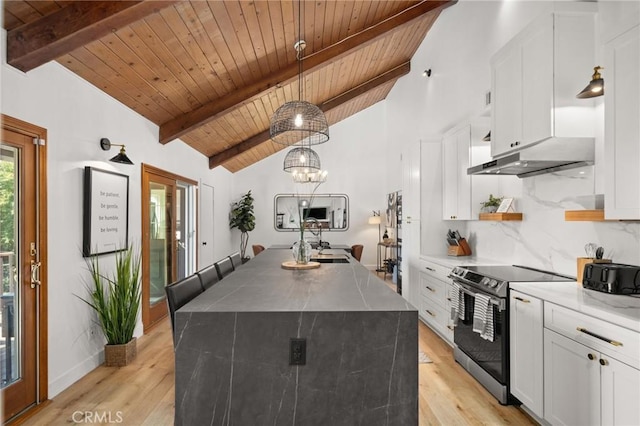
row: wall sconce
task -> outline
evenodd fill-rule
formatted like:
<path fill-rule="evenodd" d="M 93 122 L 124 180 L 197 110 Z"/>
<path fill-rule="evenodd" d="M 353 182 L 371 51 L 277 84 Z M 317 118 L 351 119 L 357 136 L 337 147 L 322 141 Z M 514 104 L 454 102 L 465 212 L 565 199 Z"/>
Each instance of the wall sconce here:
<path fill-rule="evenodd" d="M 431 69 L 427 69 L 423 71 L 422 76 L 425 77 L 430 77 L 432 72 Z"/>
<path fill-rule="evenodd" d="M 599 74 L 599 70 L 604 68 L 599 66 L 595 66 L 591 82 L 575 97 L 581 99 L 586 98 L 590 98 L 604 95 L 604 82 L 600 73 Z"/>
<path fill-rule="evenodd" d="M 102 150 L 106 151 L 110 150 L 111 146 L 117 146 L 121 147 L 119 152 L 117 155 L 110 159 L 110 161 L 117 163 L 133 165 L 134 164 L 127 156 L 125 150 L 125 145 L 121 144 L 112 144 L 109 139 L 105 138 L 100 138 L 100 145 Z"/>

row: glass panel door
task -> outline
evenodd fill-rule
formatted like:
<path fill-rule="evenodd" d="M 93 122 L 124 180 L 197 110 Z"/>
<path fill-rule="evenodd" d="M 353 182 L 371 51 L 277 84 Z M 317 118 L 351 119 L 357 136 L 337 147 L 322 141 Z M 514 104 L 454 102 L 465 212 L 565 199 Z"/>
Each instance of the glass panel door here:
<path fill-rule="evenodd" d="M 20 150 L 15 147 L 3 145 L 0 160 L 0 184 L 2 193 L 0 199 L 0 209 L 2 215 L 0 233 L 0 256 L 2 263 L 2 291 L 0 308 L 1 312 L 0 365 L 2 384 L 3 389 L 18 381 L 21 377 L 21 359 L 22 343 L 20 339 L 21 317 L 21 292 L 22 271 L 20 267 L 21 259 L 19 248 L 20 241 L 18 233 L 20 229 L 20 218 L 18 189 L 21 184 L 19 179 L 20 171 L 19 160 Z"/>
<path fill-rule="evenodd" d="M 196 184 L 175 175 L 143 164 L 143 190 L 142 221 L 143 228 L 142 287 L 142 305 L 143 323 L 145 330 L 168 315 L 165 286 L 196 272 L 196 244 L 195 240 L 196 222 Z"/>
<path fill-rule="evenodd" d="M 175 195 L 175 182 L 164 177 L 146 173 L 145 180 L 147 189 L 145 198 L 148 203 L 148 214 L 143 216 L 143 221 L 146 218 L 143 246 L 143 252 L 148 254 L 143 259 L 143 320 L 145 327 L 152 325 L 167 314 L 167 305 L 165 293 L 165 287 L 176 279 L 175 265 L 176 259 L 174 255 L 175 249 L 175 227 L 174 220 L 176 216 L 174 199 Z"/>
<path fill-rule="evenodd" d="M 186 183 L 178 182 L 176 193 L 176 237 L 177 245 L 176 249 L 177 257 L 177 280 L 193 274 L 196 270 L 196 256 L 195 225 L 196 221 L 195 208 L 195 186 Z"/>

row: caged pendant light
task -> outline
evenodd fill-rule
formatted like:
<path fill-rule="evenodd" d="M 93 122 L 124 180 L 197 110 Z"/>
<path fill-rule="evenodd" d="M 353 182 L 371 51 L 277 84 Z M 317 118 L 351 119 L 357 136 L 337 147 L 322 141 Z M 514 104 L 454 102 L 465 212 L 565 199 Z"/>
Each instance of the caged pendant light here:
<path fill-rule="evenodd" d="M 303 84 L 302 79 L 303 51 L 307 43 L 302 39 L 301 30 L 301 5 L 299 0 L 298 5 L 298 35 L 299 39 L 294 46 L 298 63 L 298 100 L 286 102 L 277 109 L 271 118 L 270 127 L 270 137 L 275 142 L 284 145 L 312 146 L 329 141 L 329 132 L 327 119 L 321 109 L 315 105 L 303 100 Z"/>
<path fill-rule="evenodd" d="M 317 153 L 309 147 L 297 147 L 292 149 L 286 154 L 283 167 L 283 171 L 291 173 L 305 173 L 317 171 L 321 169 L 320 159 Z"/>

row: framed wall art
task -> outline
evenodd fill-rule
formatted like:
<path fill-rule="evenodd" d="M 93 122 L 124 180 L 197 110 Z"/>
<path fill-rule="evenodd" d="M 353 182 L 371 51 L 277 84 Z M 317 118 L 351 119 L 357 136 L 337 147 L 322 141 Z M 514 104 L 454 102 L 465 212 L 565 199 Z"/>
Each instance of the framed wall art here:
<path fill-rule="evenodd" d="M 129 176 L 118 173 L 86 166 L 84 170 L 83 217 L 83 257 L 111 253 L 126 249 L 128 242 L 128 202 Z"/>

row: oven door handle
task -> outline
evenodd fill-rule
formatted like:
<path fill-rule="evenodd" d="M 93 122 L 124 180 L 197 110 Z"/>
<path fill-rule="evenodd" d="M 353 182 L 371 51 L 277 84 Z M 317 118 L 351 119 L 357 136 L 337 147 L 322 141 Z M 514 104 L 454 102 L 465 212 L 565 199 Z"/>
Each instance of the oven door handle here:
<path fill-rule="evenodd" d="M 498 307 L 499 311 L 504 311 L 506 308 L 506 304 L 504 300 L 495 298 L 487 294 L 480 291 L 474 291 L 467 285 L 463 283 L 456 279 L 452 280 L 457 284 L 458 284 L 462 292 L 467 294 L 470 296 L 475 298 L 475 294 L 484 294 L 490 297 L 490 303 Z"/>

